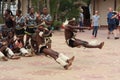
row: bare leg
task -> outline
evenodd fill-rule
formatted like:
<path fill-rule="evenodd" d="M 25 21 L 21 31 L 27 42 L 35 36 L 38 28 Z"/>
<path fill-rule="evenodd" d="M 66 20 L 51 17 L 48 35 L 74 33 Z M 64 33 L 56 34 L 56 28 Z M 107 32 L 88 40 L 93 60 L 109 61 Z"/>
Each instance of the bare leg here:
<path fill-rule="evenodd" d="M 20 52 L 21 52 L 23 56 L 28 57 L 32 57 L 32 54 L 28 52 L 25 48 L 20 48 Z"/>
<path fill-rule="evenodd" d="M 7 57 L 5 57 L 3 53 L 0 51 L 0 59 L 2 59 L 4 61 L 8 61 Z"/>
<path fill-rule="evenodd" d="M 88 48 L 97 48 L 102 49 L 102 48 L 104 44 L 104 42 L 102 42 L 98 45 L 90 45 L 87 41 L 83 41 L 78 39 L 76 39 L 74 43 L 74 47 L 75 45 L 76 47 L 80 45 L 85 47 Z"/>
<path fill-rule="evenodd" d="M 14 54 L 12 50 L 11 49 L 7 47 L 5 50 L 5 52 L 6 50 L 8 54 L 10 58 L 11 59 L 20 59 L 20 57 Z"/>
<path fill-rule="evenodd" d="M 73 57 L 69 59 L 68 57 L 61 53 L 60 54 L 57 52 L 53 50 L 48 48 L 44 48 L 43 50 L 44 54 L 51 56 L 53 59 L 54 57 L 54 60 L 63 66 L 66 70 L 71 66 L 74 59 L 74 55 Z"/>
<path fill-rule="evenodd" d="M 110 33 L 112 32 L 108 31 L 108 35 L 107 39 L 110 39 Z"/>
<path fill-rule="evenodd" d="M 58 52 L 51 50 L 53 49 L 44 48 L 43 51 L 45 55 L 48 55 L 56 60 L 58 57 L 59 53 L 56 53 Z"/>

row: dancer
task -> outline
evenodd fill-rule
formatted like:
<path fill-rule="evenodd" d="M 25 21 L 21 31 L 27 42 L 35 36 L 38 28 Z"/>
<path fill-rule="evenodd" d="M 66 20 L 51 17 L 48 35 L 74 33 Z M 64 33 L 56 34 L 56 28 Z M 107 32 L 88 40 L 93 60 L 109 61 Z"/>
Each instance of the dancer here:
<path fill-rule="evenodd" d="M 45 53 L 43 54 L 48 55 L 53 58 L 53 59 L 64 67 L 64 69 L 67 69 L 65 70 L 69 69 L 70 65 L 71 66 L 74 59 L 74 55 L 72 58 L 69 58 L 62 53 L 59 53 L 49 48 L 48 47 L 45 42 L 45 38 L 43 38 L 50 35 L 48 34 L 46 34 L 44 28 L 42 24 L 41 26 L 38 26 L 40 27 L 36 30 L 36 34 L 35 38 L 32 38 L 31 43 L 35 43 L 31 46 L 34 46 L 36 44 L 38 48 L 40 53 Z"/>
<path fill-rule="evenodd" d="M 75 33 L 77 33 L 77 29 L 81 29 L 80 27 L 76 26 L 75 27 L 76 23 L 74 19 L 73 20 L 69 20 L 68 25 L 65 26 L 65 38 L 66 42 L 68 45 L 69 46 L 73 48 L 73 47 L 77 47 L 84 46 L 86 48 L 97 48 L 102 49 L 102 48 L 104 44 L 104 42 L 101 42 L 99 45 L 95 44 L 97 45 L 93 45 L 89 44 L 89 42 L 78 39 L 75 38 Z M 83 27 L 82 29 L 90 29 L 90 28 Z"/>

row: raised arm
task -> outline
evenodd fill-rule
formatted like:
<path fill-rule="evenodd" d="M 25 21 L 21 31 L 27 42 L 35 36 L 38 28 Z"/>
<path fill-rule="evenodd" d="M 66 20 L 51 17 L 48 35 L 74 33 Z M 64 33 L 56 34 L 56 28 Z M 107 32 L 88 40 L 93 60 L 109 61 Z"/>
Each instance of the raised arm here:
<path fill-rule="evenodd" d="M 66 26 L 72 29 L 81 29 L 79 30 L 84 29 L 88 29 L 89 31 L 90 27 L 82 27 L 76 26 L 68 25 Z"/>

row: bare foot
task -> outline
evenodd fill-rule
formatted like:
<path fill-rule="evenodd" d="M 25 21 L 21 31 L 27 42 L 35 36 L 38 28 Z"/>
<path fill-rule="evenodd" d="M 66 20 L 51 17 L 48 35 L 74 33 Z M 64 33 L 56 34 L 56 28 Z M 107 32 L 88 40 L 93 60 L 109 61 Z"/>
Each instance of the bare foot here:
<path fill-rule="evenodd" d="M 99 49 L 102 49 L 103 45 L 104 47 L 104 42 L 103 42 L 101 43 L 100 44 Z"/>
<path fill-rule="evenodd" d="M 74 56 L 68 60 L 67 61 L 68 65 L 64 66 L 64 67 L 67 71 L 68 69 L 72 64 L 73 61 L 75 57 Z"/>
<path fill-rule="evenodd" d="M 73 57 L 67 60 L 68 63 L 72 63 L 75 57 L 74 55 Z"/>
<path fill-rule="evenodd" d="M 4 61 L 8 61 L 7 57 L 3 56 L 1 59 Z"/>
<path fill-rule="evenodd" d="M 13 55 L 10 59 L 14 59 L 12 60 L 16 59 L 20 59 L 20 56 Z"/>
<path fill-rule="evenodd" d="M 32 57 L 34 55 L 27 53 L 23 56 L 28 57 Z"/>
<path fill-rule="evenodd" d="M 65 66 L 64 65 L 64 69 L 66 70 L 70 69 L 68 68 L 73 64 L 69 63 Z"/>

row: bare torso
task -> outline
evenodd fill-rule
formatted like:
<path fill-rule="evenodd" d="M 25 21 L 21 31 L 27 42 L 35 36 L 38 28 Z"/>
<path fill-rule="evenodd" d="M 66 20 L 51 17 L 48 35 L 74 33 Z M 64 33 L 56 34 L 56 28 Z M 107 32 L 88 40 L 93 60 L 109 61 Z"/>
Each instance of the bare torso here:
<path fill-rule="evenodd" d="M 70 39 L 74 37 L 74 32 L 77 32 L 76 29 L 71 28 L 68 26 L 66 26 L 64 33 L 65 37 L 65 41 L 66 40 Z"/>

